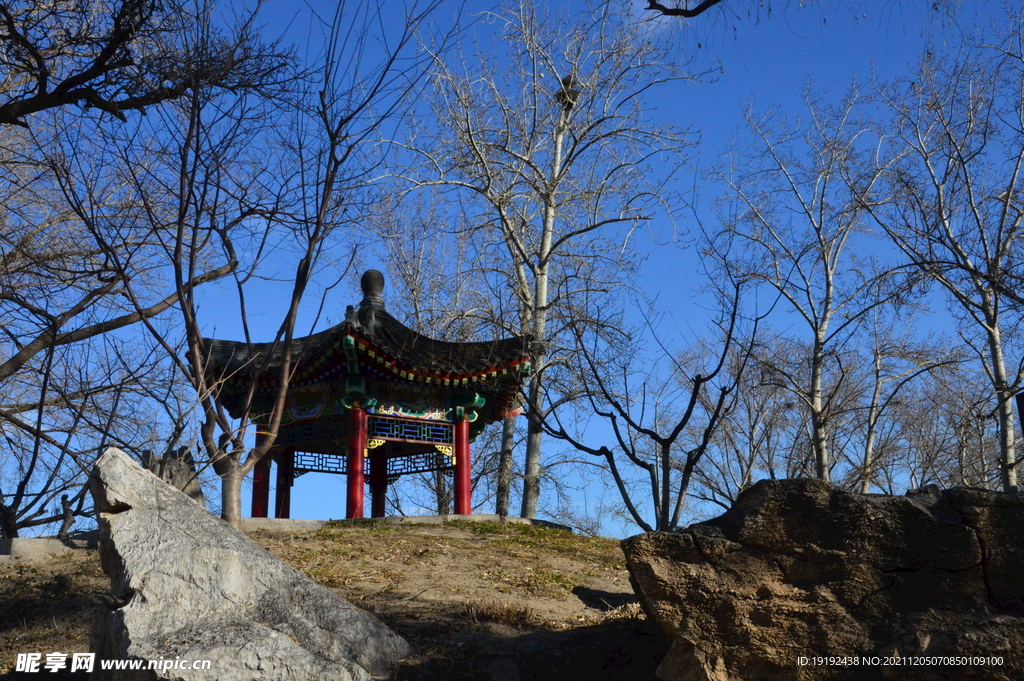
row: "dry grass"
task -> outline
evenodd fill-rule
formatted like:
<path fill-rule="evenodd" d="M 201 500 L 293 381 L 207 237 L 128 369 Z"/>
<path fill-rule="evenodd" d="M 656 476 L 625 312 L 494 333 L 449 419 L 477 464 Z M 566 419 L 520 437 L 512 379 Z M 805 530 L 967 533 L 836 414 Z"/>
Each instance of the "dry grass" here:
<path fill-rule="evenodd" d="M 94 611 L 102 602 L 109 589 L 109 581 L 101 571 L 96 551 L 77 551 L 71 554 L 51 557 L 44 562 L 30 563 L 19 561 L 0 564 L 0 671 L 13 668 L 18 652 L 87 652 L 89 648 L 89 635 Z"/>
<path fill-rule="evenodd" d="M 600 620 L 605 622 L 619 620 L 634 620 L 639 621 L 648 619 L 645 613 L 639 602 L 631 602 L 611 609 L 602 613 Z"/>
<path fill-rule="evenodd" d="M 500 624 L 516 628 L 523 629 L 546 624 L 543 620 L 537 616 L 536 612 L 528 606 L 489 601 L 491 602 L 473 602 L 464 604 L 467 615 L 470 621 L 476 623 L 483 623 L 488 622 Z"/>
<path fill-rule="evenodd" d="M 374 525 L 358 523 L 333 523 L 316 532 L 300 533 L 286 539 L 256 536 L 267 549 L 318 581 L 350 598 L 370 598 L 376 596 L 406 598 L 422 592 L 419 601 L 479 601 L 500 594 L 499 600 L 537 599 L 547 601 L 573 601 L 572 590 L 577 586 L 599 581 L 601 587 L 629 591 L 623 559 L 616 540 L 583 537 L 564 531 L 528 525 L 480 523 L 461 521 L 438 525 Z M 556 612 L 540 612 L 544 618 L 558 617 Z"/>
<path fill-rule="evenodd" d="M 567 532 L 528 525 L 503 525 L 462 521 L 443 525 L 391 525 L 336 523 L 314 532 L 279 535 L 256 533 L 253 538 L 278 557 L 395 628 L 413 644 L 418 653 L 398 666 L 392 681 L 477 681 L 502 677 L 505 672 L 540 681 L 619 681 L 654 681 L 653 670 L 666 648 L 659 632 L 644 621 L 639 605 L 633 602 L 622 555 L 616 540 L 584 537 Z M 94 550 L 36 565 L 22 563 L 0 564 L 0 675 L 12 667 L 17 652 L 86 652 L 92 615 L 109 587 Z"/>
<path fill-rule="evenodd" d="M 270 551 L 393 627 L 413 643 L 419 653 L 397 669 L 394 681 L 473 681 L 496 678 L 536 678 L 544 681 L 654 679 L 653 670 L 664 653 L 664 642 L 656 627 L 645 621 L 642 609 L 634 600 L 618 541 L 535 526 L 457 521 L 442 525 L 380 525 L 365 523 L 333 523 L 319 531 L 283 538 L 260 540 Z"/>

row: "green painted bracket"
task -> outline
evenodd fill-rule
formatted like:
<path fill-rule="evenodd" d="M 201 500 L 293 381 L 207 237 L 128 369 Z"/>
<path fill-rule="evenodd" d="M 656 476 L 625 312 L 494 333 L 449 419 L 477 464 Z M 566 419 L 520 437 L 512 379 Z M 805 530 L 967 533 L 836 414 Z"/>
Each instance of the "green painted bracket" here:
<path fill-rule="evenodd" d="M 345 396 L 349 398 L 365 398 L 367 395 L 367 389 L 364 377 L 360 376 L 349 376 L 345 382 Z"/>
<path fill-rule="evenodd" d="M 358 374 L 359 371 L 357 349 L 357 344 L 354 337 L 350 335 L 346 335 L 343 339 L 343 346 L 347 359 L 347 370 L 350 375 Z"/>
<path fill-rule="evenodd" d="M 477 410 L 484 406 L 486 399 L 474 391 L 466 394 L 453 398 L 452 403 L 455 408 L 456 421 L 465 419 L 471 423 L 476 421 L 478 417 Z"/>
<path fill-rule="evenodd" d="M 465 419 L 471 423 L 476 421 L 478 417 L 476 411 L 461 407 L 455 407 L 455 419 L 456 421 Z"/>
<path fill-rule="evenodd" d="M 464 408 L 468 410 L 475 410 L 483 407 L 486 402 L 485 398 L 474 392 L 455 397 L 452 402 L 454 406 Z"/>
<path fill-rule="evenodd" d="M 376 398 L 367 397 L 367 390 L 365 378 L 361 376 L 351 376 L 346 379 L 345 386 L 345 397 L 340 400 L 343 407 L 347 409 L 352 409 L 357 401 L 363 409 L 368 409 L 374 407 L 377 402 Z"/>
<path fill-rule="evenodd" d="M 345 397 L 340 400 L 341 405 L 344 409 L 349 410 L 355 408 L 357 403 L 360 408 L 365 410 L 370 409 L 376 406 L 377 402 L 376 398 L 353 398 Z"/>

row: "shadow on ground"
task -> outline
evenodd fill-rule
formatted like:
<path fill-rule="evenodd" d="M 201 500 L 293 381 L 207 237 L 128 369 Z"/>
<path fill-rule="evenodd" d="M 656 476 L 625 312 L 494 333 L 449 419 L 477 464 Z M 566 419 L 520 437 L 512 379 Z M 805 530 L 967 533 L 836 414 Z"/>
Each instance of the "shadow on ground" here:
<path fill-rule="evenodd" d="M 639 598 L 634 593 L 613 592 L 580 586 L 575 586 L 571 592 L 586 606 L 602 612 L 606 612 L 633 603 L 640 603 Z"/>
<path fill-rule="evenodd" d="M 436 624 L 396 621 L 390 623 L 416 648 L 417 654 L 402 662 L 392 677 L 393 681 L 623 681 L 657 681 L 655 671 L 667 652 L 668 642 L 661 629 L 646 619 L 618 619 L 592 625 L 562 630 L 537 629 L 525 631 L 494 623 L 471 625 L 442 634 Z"/>

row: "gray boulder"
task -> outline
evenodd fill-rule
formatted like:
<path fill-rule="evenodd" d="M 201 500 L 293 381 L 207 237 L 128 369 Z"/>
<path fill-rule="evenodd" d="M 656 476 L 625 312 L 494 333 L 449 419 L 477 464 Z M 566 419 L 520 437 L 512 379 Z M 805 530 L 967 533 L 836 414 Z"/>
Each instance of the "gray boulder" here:
<path fill-rule="evenodd" d="M 104 570 L 110 576 L 115 604 L 101 614 L 94 625 L 91 648 L 99 660 L 211 660 L 210 670 L 100 671 L 98 661 L 93 678 L 123 681 L 162 679 L 187 681 L 191 679 L 341 681 L 370 679 L 370 675 L 386 675 L 393 664 L 411 652 L 409 645 L 370 614 L 357 608 L 275 558 L 225 522 L 209 514 L 184 494 L 145 470 L 120 450 L 108 449 L 96 464 L 91 481 L 100 528 L 99 550 Z"/>

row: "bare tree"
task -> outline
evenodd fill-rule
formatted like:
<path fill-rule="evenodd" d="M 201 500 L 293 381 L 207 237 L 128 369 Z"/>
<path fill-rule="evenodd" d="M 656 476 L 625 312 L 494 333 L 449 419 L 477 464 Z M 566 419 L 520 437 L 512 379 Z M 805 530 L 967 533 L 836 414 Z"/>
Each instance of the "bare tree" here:
<path fill-rule="evenodd" d="M 1002 483 L 998 465 L 1000 458 L 998 421 L 994 416 L 991 388 L 983 371 L 976 365 L 964 364 L 943 367 L 929 375 L 929 380 L 912 385 L 905 396 L 894 405 L 897 445 L 896 454 L 888 465 L 880 470 L 879 486 L 889 493 L 898 493 L 897 482 L 909 481 L 911 488 L 929 484 L 999 489 Z"/>
<path fill-rule="evenodd" d="M 300 310 L 306 303 L 310 329 L 319 323 L 324 293 L 345 276 L 351 266 L 356 241 L 352 228 L 377 201 L 374 180 L 380 172 L 378 156 L 370 151 L 387 120 L 401 113 L 401 105 L 424 71 L 421 60 L 410 58 L 414 32 L 437 2 L 411 7 L 393 34 L 394 23 L 381 21 L 387 4 L 341 3 L 325 27 L 323 64 L 295 83 L 296 89 L 286 97 L 253 99 L 209 88 L 196 88 L 175 101 L 145 157 L 155 159 L 151 168 L 126 165 L 134 193 L 146 207 L 145 218 L 160 227 L 162 252 L 178 293 L 177 307 L 187 350 L 179 357 L 168 337 L 147 323 L 194 389 L 202 416 L 201 438 L 205 456 L 221 479 L 221 514 L 232 523 L 240 523 L 242 481 L 274 445 L 283 418 L 293 372 L 302 352 L 292 341 L 301 334 Z M 238 413 L 230 413 L 223 398 L 226 380 L 211 357 L 211 348 L 194 280 L 196 268 L 210 262 L 230 269 L 243 339 L 252 348 L 251 316 L 264 308 L 251 300 L 254 286 L 268 279 L 280 280 L 287 291 L 277 331 L 249 373 Z M 260 404 L 256 388 L 264 380 L 274 384 L 271 404 Z M 134 138 L 127 143 L 125 161 L 138 157 Z M 262 437 L 252 446 L 250 435 L 257 419 Z M 382 48 L 369 49 L 379 38 Z"/>
<path fill-rule="evenodd" d="M 375 213 L 369 223 L 380 241 L 381 259 L 395 294 L 389 304 L 390 312 L 408 326 L 430 337 L 449 342 L 486 341 L 494 328 L 487 324 L 487 292 L 478 288 L 483 284 L 478 267 L 471 256 L 470 231 L 456 230 L 450 239 L 438 239 L 438 225 L 463 218 L 451 215 L 442 201 L 435 200 L 428 203 L 423 197 L 389 197 L 387 207 Z M 472 486 L 476 505 L 489 502 L 495 494 L 492 483 L 500 467 L 500 448 L 495 446 L 493 429 L 487 429 L 477 441 L 478 453 L 472 459 Z M 450 514 L 453 497 L 449 470 L 416 475 L 415 483 L 432 497 L 432 505 L 417 495 L 407 493 L 407 504 L 428 508 L 440 515 Z"/>
<path fill-rule="evenodd" d="M 0 359 L 0 381 L 10 378 L 49 348 L 80 343 L 157 316 L 177 301 L 177 292 L 150 290 L 136 307 L 125 298 L 125 278 L 155 283 L 150 273 L 153 261 L 137 256 L 134 266 L 121 272 L 111 261 L 112 248 L 121 253 L 142 251 L 152 232 L 125 234 L 116 242 L 106 238 L 110 222 L 129 219 L 132 210 L 116 195 L 120 188 L 98 175 L 98 168 L 109 155 L 96 144 L 96 131 L 84 132 L 79 125 L 51 121 L 48 135 L 4 133 L 7 171 L 4 176 L 5 210 L 1 268 L 7 284 L 0 293 L 0 302 L 14 319 L 18 319 L 18 340 L 12 340 L 13 351 Z M 228 269 L 214 269 L 196 274 L 195 285 L 227 275 Z"/>
<path fill-rule="evenodd" d="M 937 384 L 947 384 L 963 360 L 962 353 L 949 349 L 949 343 L 918 335 L 919 320 L 905 309 L 897 318 L 889 307 L 878 306 L 869 312 L 843 351 L 841 365 L 845 367 L 844 381 L 830 392 L 831 416 L 826 436 L 833 459 L 833 480 L 837 485 L 867 493 L 874 487 L 893 493 L 910 469 L 917 470 L 910 462 L 926 455 L 909 444 L 910 434 L 921 427 L 916 418 L 928 419 L 928 409 L 915 406 Z M 695 496 L 729 509 L 740 492 L 759 478 L 799 477 L 813 474 L 806 455 L 812 446 L 809 424 L 803 405 L 792 395 L 792 378 L 807 370 L 812 345 L 765 329 L 751 349 L 749 368 L 736 388 L 736 394 L 710 446 L 704 465 L 698 471 Z"/>
<path fill-rule="evenodd" d="M 214 6 L 204 0 L 189 1 L 119 0 L 99 8 L 71 0 L 6 0 L 0 4 L 0 41 L 4 73 L 0 88 L 0 125 L 30 126 L 27 119 L 40 112 L 80 104 L 125 121 L 127 112 L 142 111 L 159 103 L 177 98 L 198 87 L 216 87 L 236 91 L 249 88 L 258 83 L 265 85 L 278 67 L 279 50 L 260 41 L 250 15 L 230 30 L 207 33 L 207 41 L 189 40 L 196 23 L 209 23 Z"/>
<path fill-rule="evenodd" d="M 695 488 L 691 495 L 701 500 L 711 502 L 727 510 L 741 492 L 762 477 L 777 479 L 797 476 L 805 459 L 799 454 L 805 443 L 801 430 L 804 419 L 791 395 L 777 380 L 775 369 L 783 357 L 794 357 L 794 344 L 763 330 L 759 338 L 750 346 L 746 357 L 734 352 L 723 371 L 738 377 L 735 392 L 709 445 L 709 450 L 703 463 L 695 472 Z M 704 407 L 708 409 L 708 395 L 704 395 Z"/>
<path fill-rule="evenodd" d="M 38 118 L 30 134 L 18 128 L 0 128 L 0 192 L 5 210 L 0 215 L 0 352 L 0 426 L 7 454 L 0 461 L 0 525 L 6 536 L 17 536 L 18 530 L 58 522 L 68 525 L 90 510 L 82 484 L 99 445 L 115 435 L 129 440 L 139 433 L 137 415 L 148 413 L 145 386 L 167 377 L 158 357 L 146 352 L 119 352 L 119 343 L 133 337 L 130 327 L 145 315 L 154 315 L 171 306 L 165 291 L 150 297 L 158 283 L 141 259 L 129 274 L 152 287 L 139 311 L 124 298 L 124 286 L 105 256 L 103 247 L 66 198 L 60 173 L 64 134 L 57 111 L 45 121 Z M 142 241 L 134 237 L 117 245 L 123 252 L 141 247 Z M 96 209 L 116 211 L 114 203 Z"/>
<path fill-rule="evenodd" d="M 175 437 L 162 429 L 152 415 L 159 406 L 150 393 L 157 390 L 173 390 L 177 387 L 160 355 L 133 336 L 128 336 L 132 341 L 119 348 L 126 338 L 103 337 L 95 341 L 48 349 L 39 360 L 4 382 L 4 395 L 0 402 L 0 438 L 5 454 L 0 459 L 0 535 L 16 538 L 22 530 L 61 522 L 65 533 L 78 517 L 92 512 L 85 482 L 91 463 L 105 445 L 122 445 L 128 451 L 139 453 L 140 443 L 155 440 L 175 442 Z"/>
<path fill-rule="evenodd" d="M 526 395 L 528 420 L 521 515 L 534 517 L 540 493 L 542 423 L 547 412 L 562 399 L 553 382 L 571 344 L 566 312 L 577 298 L 617 288 L 628 275 L 630 233 L 672 200 L 666 185 L 687 139 L 676 129 L 650 126 L 645 116 L 644 101 L 657 85 L 683 76 L 661 62 L 663 51 L 644 27 L 618 18 L 606 3 L 591 3 L 583 13 L 572 17 L 542 12 L 530 3 L 520 1 L 488 15 L 487 25 L 496 27 L 504 52 L 499 56 L 479 55 L 477 61 L 437 60 L 433 75 L 432 114 L 437 123 L 422 130 L 409 144 L 423 162 L 406 176 L 414 186 L 448 189 L 473 223 L 473 245 L 496 306 L 491 321 L 502 333 L 531 334 L 536 342 L 534 371 Z M 648 164 L 655 155 L 668 162 L 661 176 L 649 171 Z M 498 489 L 502 499 L 508 499 L 507 490 Z"/>
<path fill-rule="evenodd" d="M 662 16 L 680 17 L 689 19 L 698 17 L 708 12 L 720 4 L 724 0 L 678 0 L 668 4 L 655 0 L 645 0 L 648 4 L 644 9 L 655 12 Z M 730 9 L 737 10 L 745 8 L 750 15 L 758 16 L 760 12 L 771 13 L 776 6 L 780 5 L 785 8 L 793 4 L 800 6 L 811 4 L 803 0 L 795 2 L 785 2 L 773 3 L 762 0 L 758 2 L 745 2 L 741 0 L 730 0 L 726 6 Z M 947 0 L 932 0 L 924 5 L 934 11 L 951 12 L 957 3 Z M 851 7 L 851 11 L 856 10 L 858 15 L 862 12 L 859 6 Z"/>
<path fill-rule="evenodd" d="M 1000 442 L 1000 474 L 1005 491 L 1017 488 L 1017 463 L 1012 399 L 1024 381 L 1024 355 L 1014 356 L 1012 349 L 1022 321 L 1019 295 L 1013 291 L 1020 276 L 1018 270 L 1022 255 L 1021 228 L 1024 215 L 1022 176 L 1024 165 L 1024 105 L 1019 92 L 1024 69 L 1019 50 L 1021 39 L 1018 22 L 1013 33 L 1006 37 L 1001 51 L 977 49 L 946 57 L 926 54 L 916 75 L 879 88 L 879 96 L 889 115 L 880 132 L 888 142 L 879 167 L 885 170 L 885 190 L 874 194 L 869 186 L 857 185 L 864 207 L 914 267 L 945 290 L 960 326 L 962 337 L 983 364 L 995 396 Z"/>
<path fill-rule="evenodd" d="M 0 3 L 0 44 L 5 45 L 6 78 L 0 87 L 0 123 L 28 127 L 25 116 L 50 114 L 30 134 L 2 128 L 5 201 L 3 268 L 10 277 L 20 268 L 32 271 L 40 287 L 50 286 L 55 290 L 4 288 L 4 301 L 17 307 L 20 315 L 37 317 L 38 333 L 0 361 L 0 380 L 10 377 L 45 348 L 79 342 L 159 315 L 177 302 L 177 290 L 131 306 L 132 310 L 95 317 L 81 324 L 85 312 L 124 305 L 124 282 L 119 276 L 138 278 L 151 261 L 121 271 L 111 263 L 111 250 L 137 251 L 147 236 L 135 234 L 124 244 L 105 238 L 106 222 L 116 221 L 115 211 L 130 211 L 101 170 L 108 153 L 96 143 L 106 128 L 94 121 L 86 131 L 82 122 L 65 116 L 66 105 L 83 102 L 125 121 L 124 111 L 141 110 L 203 88 L 241 93 L 276 88 L 291 58 L 276 45 L 261 42 L 254 28 L 255 15 L 241 16 L 235 31 L 223 32 L 211 27 L 210 5 L 125 0 L 102 12 L 70 1 Z M 193 286 L 227 275 L 227 268 L 195 273 Z M 37 276 L 43 267 L 49 268 L 50 278 Z"/>
<path fill-rule="evenodd" d="M 893 412 L 903 399 L 911 396 L 913 386 L 922 381 L 934 381 L 938 370 L 954 366 L 963 361 L 959 352 L 914 331 L 916 318 L 911 312 L 896 321 L 886 308 L 874 308 L 861 327 L 866 339 L 860 353 L 864 356 L 854 390 L 859 393 L 857 412 L 859 417 L 855 418 L 851 426 L 860 456 L 855 459 L 853 450 L 848 453 L 851 465 L 848 483 L 856 482 L 856 489 L 867 495 L 884 467 L 890 464 L 889 460 L 898 450 L 898 421 Z"/>
<path fill-rule="evenodd" d="M 659 375 L 643 357 L 640 347 L 619 333 L 605 335 L 610 339 L 616 366 L 614 371 L 600 357 L 609 351 L 578 327 L 576 352 L 581 381 L 592 387 L 587 393 L 591 411 L 605 421 L 613 433 L 614 445 L 593 446 L 586 444 L 585 437 L 566 426 L 557 412 L 544 423 L 547 433 L 602 461 L 613 479 L 630 519 L 645 531 L 668 531 L 679 527 L 690 486 L 733 399 L 756 334 L 756 323 L 745 343 L 739 341 L 741 287 L 738 283 L 725 301 L 725 309 L 716 321 L 720 335 L 707 346 L 696 345 L 681 356 L 668 356 L 670 371 Z M 653 523 L 644 520 L 644 509 L 649 502 Z M 734 373 L 725 371 L 728 364 L 738 358 Z M 643 482 L 632 482 L 633 472 L 639 472 Z"/>
<path fill-rule="evenodd" d="M 865 211 L 855 191 L 850 191 L 847 179 L 863 151 L 858 149 L 858 138 L 866 128 L 855 114 L 860 94 L 853 89 L 836 108 L 808 98 L 808 121 L 792 127 L 775 111 L 759 117 L 749 110 L 746 117 L 753 136 L 752 145 L 718 175 L 729 191 L 721 203 L 722 228 L 717 249 L 723 267 L 734 269 L 782 298 L 806 330 L 809 349 L 806 363 L 786 369 L 780 366 L 775 373 L 807 413 L 815 476 L 828 481 L 833 462 L 828 443 L 837 431 L 830 422 L 837 417 L 836 404 L 850 373 L 842 361 L 857 328 L 871 311 L 896 301 L 902 290 L 894 286 L 877 296 L 883 274 L 868 260 L 860 261 L 854 254 L 858 244 L 869 239 L 864 227 Z M 865 191 L 873 187 L 878 174 L 859 177 Z"/>
<path fill-rule="evenodd" d="M 686 5 L 682 6 L 668 6 L 656 0 L 647 0 L 648 3 L 645 9 L 657 12 L 662 15 L 667 16 L 678 16 L 686 18 L 694 18 L 706 12 L 718 4 L 723 0 L 703 0 L 697 3 L 692 7 Z"/>
<path fill-rule="evenodd" d="M 231 28 L 211 30 L 211 6 L 203 3 L 155 3 L 131 0 L 97 8 L 61 0 L 57 2 L 0 2 L 0 42 L 4 67 L 0 88 L 0 302 L 4 338 L 0 347 L 0 379 L 5 395 L 0 423 L 11 457 L 4 460 L 0 496 L 5 533 L 60 520 L 66 532 L 76 515 L 86 512 L 83 479 L 99 445 L 118 443 L 137 453 L 139 440 L 152 440 L 155 430 L 144 425 L 145 417 L 158 407 L 155 385 L 178 386 L 166 373 L 166 365 L 149 350 L 129 354 L 121 343 L 148 345 L 132 335 L 132 327 L 173 308 L 179 292 L 168 288 L 154 265 L 155 230 L 126 227 L 138 217 L 138 205 L 127 202 L 125 188 L 113 170 L 117 164 L 108 141 L 119 127 L 131 128 L 130 112 L 153 111 L 199 86 L 243 93 L 274 86 L 291 57 L 258 39 L 249 14 Z M 194 271 L 193 286 L 227 275 L 230 267 Z M 84 117 L 70 105 L 79 105 L 102 114 Z M 167 444 L 173 447 L 185 429 L 174 429 Z"/>

